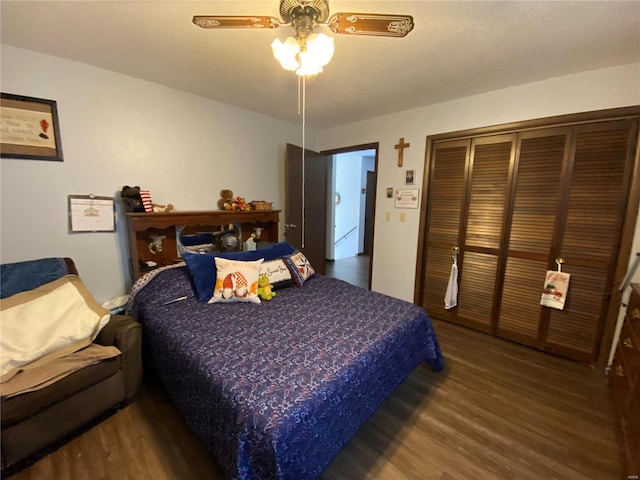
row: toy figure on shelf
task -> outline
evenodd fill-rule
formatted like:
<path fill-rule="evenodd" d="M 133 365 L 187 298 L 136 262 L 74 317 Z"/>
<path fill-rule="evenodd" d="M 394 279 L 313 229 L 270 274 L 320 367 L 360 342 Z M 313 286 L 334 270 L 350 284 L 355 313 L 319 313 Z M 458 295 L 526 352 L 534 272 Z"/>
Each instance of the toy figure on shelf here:
<path fill-rule="evenodd" d="M 251 210 L 251 206 L 247 203 L 245 198 L 244 197 L 236 196 L 233 204 L 231 210 L 236 211 L 246 211 Z"/>

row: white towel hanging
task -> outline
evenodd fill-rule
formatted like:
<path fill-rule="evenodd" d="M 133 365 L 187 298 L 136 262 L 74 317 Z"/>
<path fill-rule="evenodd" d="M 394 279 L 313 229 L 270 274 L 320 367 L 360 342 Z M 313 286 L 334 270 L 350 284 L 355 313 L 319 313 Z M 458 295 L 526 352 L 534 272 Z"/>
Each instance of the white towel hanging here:
<path fill-rule="evenodd" d="M 450 309 L 456 307 L 457 305 L 458 286 L 457 282 L 458 272 L 457 261 L 456 256 L 454 256 L 449 279 L 445 295 L 444 304 L 445 302 L 445 309 Z"/>

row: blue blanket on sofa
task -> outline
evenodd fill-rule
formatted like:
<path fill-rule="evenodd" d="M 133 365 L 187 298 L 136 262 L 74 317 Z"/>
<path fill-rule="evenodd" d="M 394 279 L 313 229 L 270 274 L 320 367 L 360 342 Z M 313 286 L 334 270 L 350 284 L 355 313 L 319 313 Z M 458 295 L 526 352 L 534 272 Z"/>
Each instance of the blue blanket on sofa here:
<path fill-rule="evenodd" d="M 43 259 L 32 260 L 14 263 L 9 263 L 0 265 L 0 298 L 6 298 L 20 292 L 32 290 L 45 284 L 56 280 L 69 273 L 67 266 L 63 258 L 41 258 Z"/>

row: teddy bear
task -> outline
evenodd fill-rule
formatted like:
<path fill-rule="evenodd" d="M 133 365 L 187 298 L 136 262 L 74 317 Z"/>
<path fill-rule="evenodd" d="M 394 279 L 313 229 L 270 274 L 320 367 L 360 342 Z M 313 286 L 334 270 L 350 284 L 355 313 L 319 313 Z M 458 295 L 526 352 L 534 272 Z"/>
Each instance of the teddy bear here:
<path fill-rule="evenodd" d="M 120 194 L 122 202 L 124 206 L 126 212 L 145 212 L 145 210 L 140 192 L 140 187 L 138 186 L 131 187 L 127 185 L 123 186 Z"/>
<path fill-rule="evenodd" d="M 228 189 L 224 189 L 220 191 L 220 198 L 217 203 L 219 210 L 231 210 L 234 203 L 233 191 Z"/>
<path fill-rule="evenodd" d="M 263 300 L 269 301 L 276 296 L 276 292 L 272 291 L 270 283 L 268 276 L 263 274 L 259 277 L 258 282 L 258 288 L 257 292 L 259 297 Z"/>

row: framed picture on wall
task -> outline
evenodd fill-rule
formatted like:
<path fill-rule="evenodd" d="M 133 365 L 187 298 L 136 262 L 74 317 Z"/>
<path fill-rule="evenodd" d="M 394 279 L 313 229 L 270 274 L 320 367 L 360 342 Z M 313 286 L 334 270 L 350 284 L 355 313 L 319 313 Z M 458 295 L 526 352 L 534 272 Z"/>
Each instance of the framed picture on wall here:
<path fill-rule="evenodd" d="M 415 170 L 406 170 L 405 179 L 405 184 L 409 185 L 413 185 L 414 183 L 414 178 Z"/>
<path fill-rule="evenodd" d="M 395 203 L 395 208 L 408 208 L 417 209 L 419 205 L 419 195 L 420 189 L 396 189 L 394 193 Z"/>
<path fill-rule="evenodd" d="M 89 195 L 68 195 L 68 206 L 69 228 L 69 233 L 78 233 L 111 232 L 115 231 L 114 202 L 114 197 L 98 196 L 91 194 Z"/>
<path fill-rule="evenodd" d="M 62 147 L 61 143 L 57 111 L 57 105 L 55 101 L 4 93 L 0 93 L 0 127 L 1 131 L 0 156 L 6 158 L 58 161 L 63 161 Z"/>

